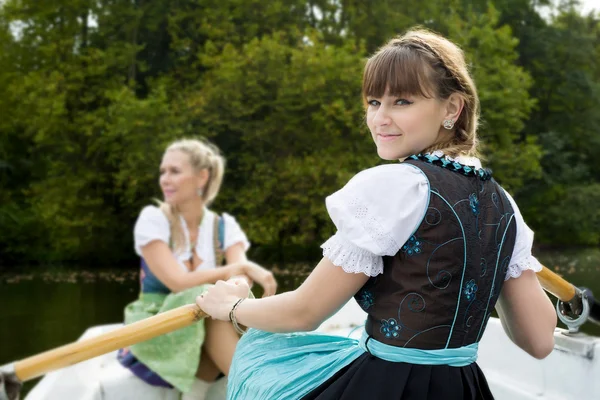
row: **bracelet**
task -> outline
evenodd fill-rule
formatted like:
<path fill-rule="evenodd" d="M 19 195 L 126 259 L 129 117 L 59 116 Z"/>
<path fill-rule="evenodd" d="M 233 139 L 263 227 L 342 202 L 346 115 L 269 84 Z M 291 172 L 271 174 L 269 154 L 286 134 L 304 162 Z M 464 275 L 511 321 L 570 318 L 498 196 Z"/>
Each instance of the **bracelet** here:
<path fill-rule="evenodd" d="M 234 328 L 238 334 L 242 335 L 246 333 L 247 332 L 239 327 L 235 314 L 235 311 L 238 306 L 246 299 L 244 298 L 240 298 L 234 305 L 229 313 L 229 319 L 232 323 L 234 327 Z"/>

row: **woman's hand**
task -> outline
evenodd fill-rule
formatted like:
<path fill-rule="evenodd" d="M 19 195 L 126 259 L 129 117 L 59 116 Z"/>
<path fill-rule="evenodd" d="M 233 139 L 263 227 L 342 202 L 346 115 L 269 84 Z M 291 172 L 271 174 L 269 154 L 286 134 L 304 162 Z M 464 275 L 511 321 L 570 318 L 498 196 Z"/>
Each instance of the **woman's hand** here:
<path fill-rule="evenodd" d="M 236 279 L 228 282 L 219 281 L 212 287 L 201 295 L 196 298 L 197 305 L 205 312 L 213 318 L 218 320 L 229 321 L 229 313 L 237 301 L 241 298 L 247 298 L 251 290 L 244 279 Z"/>
<path fill-rule="evenodd" d="M 272 272 L 251 261 L 247 261 L 243 263 L 244 273 L 246 275 L 252 280 L 258 283 L 263 287 L 264 291 L 263 297 L 271 296 L 275 294 L 277 289 L 277 283 L 274 277 Z"/>
<path fill-rule="evenodd" d="M 232 283 L 233 283 L 238 280 L 243 280 L 247 283 L 250 288 L 252 288 L 254 283 L 252 279 L 248 276 L 244 274 L 239 274 L 241 275 L 237 275 L 233 276 L 227 280 L 227 282 Z"/>

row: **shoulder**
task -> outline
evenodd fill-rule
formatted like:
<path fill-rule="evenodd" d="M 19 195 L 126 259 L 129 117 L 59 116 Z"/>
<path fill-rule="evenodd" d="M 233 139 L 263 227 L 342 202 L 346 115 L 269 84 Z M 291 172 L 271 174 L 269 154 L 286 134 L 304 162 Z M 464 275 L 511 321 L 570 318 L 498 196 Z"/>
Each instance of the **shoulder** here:
<path fill-rule="evenodd" d="M 328 208 L 337 203 L 348 203 L 357 200 L 371 204 L 382 204 L 402 200 L 406 207 L 406 201 L 416 201 L 420 199 L 428 200 L 429 182 L 425 174 L 416 166 L 405 163 L 387 164 L 364 170 L 352 177 L 344 187 L 326 198 L 326 204 Z"/>
<path fill-rule="evenodd" d="M 166 219 L 166 215 L 161 211 L 159 207 L 152 205 L 146 205 L 141 211 L 139 215 L 139 219 L 145 218 L 143 219 L 152 218 L 162 218 Z"/>
<path fill-rule="evenodd" d="M 423 182 L 427 182 L 426 176 L 421 169 L 414 165 L 409 163 L 398 163 L 396 164 L 386 164 L 364 170 L 360 172 L 350 179 L 347 185 L 353 186 L 356 185 L 375 186 L 378 184 L 387 184 L 391 182 L 405 182 L 407 181 L 416 183 Z"/>
<path fill-rule="evenodd" d="M 166 215 L 161 211 L 159 207 L 149 205 L 142 209 L 136 222 L 134 229 L 134 242 L 136 253 L 141 256 L 141 248 L 147 244 L 155 240 L 160 240 L 168 244 L 170 237 L 170 226 Z"/>
<path fill-rule="evenodd" d="M 245 251 L 250 247 L 250 243 L 245 233 L 237 221 L 233 216 L 225 212 L 221 214 L 221 219 L 223 223 L 224 229 L 224 236 L 223 241 L 224 249 L 226 249 L 237 243 L 242 243 Z"/>
<path fill-rule="evenodd" d="M 229 226 L 238 226 L 239 228 L 239 224 L 234 216 L 226 212 L 218 213 L 214 211 L 210 210 L 207 212 L 210 217 L 210 221 L 212 221 L 212 223 L 221 223 L 225 225 L 226 227 Z"/>
<path fill-rule="evenodd" d="M 156 225 L 168 228 L 169 224 L 167 216 L 163 213 L 159 207 L 152 205 L 148 205 L 142 209 L 138 217 L 136 224 L 137 228 L 141 226 L 145 227 L 149 225 Z"/>
<path fill-rule="evenodd" d="M 379 255 L 394 255 L 400 247 L 417 228 L 425 214 L 429 200 L 429 182 L 421 170 L 409 164 L 400 163 L 384 165 L 364 170 L 353 177 L 342 189 L 326 198 L 326 207 L 331 219 L 341 235 L 359 247 Z"/>

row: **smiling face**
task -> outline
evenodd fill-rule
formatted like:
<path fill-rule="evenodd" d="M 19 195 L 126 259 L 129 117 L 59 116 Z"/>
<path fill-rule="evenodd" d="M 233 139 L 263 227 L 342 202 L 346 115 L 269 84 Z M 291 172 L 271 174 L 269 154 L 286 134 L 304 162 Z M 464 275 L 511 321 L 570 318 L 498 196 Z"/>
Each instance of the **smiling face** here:
<path fill-rule="evenodd" d="M 430 45 L 426 44 L 429 38 L 413 39 L 409 37 L 393 40 L 368 60 L 364 71 L 362 92 L 366 111 L 366 121 L 380 157 L 387 160 L 403 159 L 413 154 L 418 154 L 436 147 L 443 147 L 456 140 L 455 129 L 446 129 L 442 126 L 445 120 L 458 121 L 464 104 L 464 99 L 457 79 L 445 66 L 441 58 L 435 55 Z"/>
<path fill-rule="evenodd" d="M 428 98 L 418 95 L 391 95 L 388 90 L 382 97 L 367 96 L 367 110 L 366 117 L 368 126 L 376 146 L 379 157 L 386 160 L 403 159 L 413 154 L 417 154 L 449 135 L 440 127 L 447 113 L 447 106 L 445 101 L 441 101 L 434 98 Z"/>
<path fill-rule="evenodd" d="M 160 167 L 160 176 L 159 183 L 164 197 L 164 201 L 173 206 L 178 206 L 199 199 L 198 193 L 198 189 L 205 187 L 206 180 L 202 173 L 195 171 L 191 164 L 189 155 L 179 150 L 169 150 L 164 155 Z"/>

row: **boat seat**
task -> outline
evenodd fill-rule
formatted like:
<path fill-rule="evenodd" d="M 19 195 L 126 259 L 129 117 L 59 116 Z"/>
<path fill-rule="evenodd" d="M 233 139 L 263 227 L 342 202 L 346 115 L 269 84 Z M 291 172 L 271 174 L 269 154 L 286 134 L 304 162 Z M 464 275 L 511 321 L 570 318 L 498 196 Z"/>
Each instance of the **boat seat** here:
<path fill-rule="evenodd" d="M 149 385 L 145 382 L 137 377 L 129 370 L 125 368 L 117 361 L 116 356 L 108 359 L 103 363 L 99 379 L 100 382 L 99 389 L 101 393 L 100 400 L 129 400 L 133 399 L 154 400 L 180 400 L 180 392 L 175 389 L 171 389 Z M 226 400 L 226 378 L 223 378 L 212 384 L 207 395 L 207 400 Z"/>

